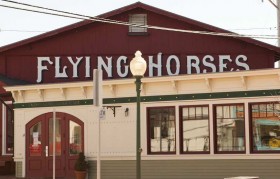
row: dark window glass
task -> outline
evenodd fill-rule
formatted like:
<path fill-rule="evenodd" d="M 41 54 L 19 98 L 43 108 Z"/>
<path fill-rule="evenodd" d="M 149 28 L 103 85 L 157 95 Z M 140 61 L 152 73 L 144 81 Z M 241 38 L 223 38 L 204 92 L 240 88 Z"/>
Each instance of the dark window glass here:
<path fill-rule="evenodd" d="M 215 141 L 215 151 L 218 152 L 245 152 L 245 134 L 244 124 L 245 126 L 244 119 L 244 105 L 239 104 L 237 105 L 218 105 L 214 108 L 216 116 L 215 121 L 216 136 Z"/>
<path fill-rule="evenodd" d="M 176 151 L 175 138 L 175 108 L 173 107 L 163 107 L 161 108 L 152 108 L 148 109 L 148 117 L 149 135 L 150 137 L 148 146 L 151 147 L 147 150 L 151 153 L 171 153 Z"/>
<path fill-rule="evenodd" d="M 183 153 L 194 152 L 209 152 L 209 121 L 208 106 L 191 106 L 187 107 L 181 107 L 181 112 L 182 116 L 181 117 L 182 121 L 181 125 L 182 133 L 181 149 Z"/>
<path fill-rule="evenodd" d="M 7 106 L 6 111 L 6 127 L 7 131 L 5 132 L 7 132 L 6 137 L 6 153 L 12 154 L 13 153 L 14 145 L 14 125 L 13 112 L 11 107 L 13 106 L 11 105 L 9 105 L 9 109 Z"/>

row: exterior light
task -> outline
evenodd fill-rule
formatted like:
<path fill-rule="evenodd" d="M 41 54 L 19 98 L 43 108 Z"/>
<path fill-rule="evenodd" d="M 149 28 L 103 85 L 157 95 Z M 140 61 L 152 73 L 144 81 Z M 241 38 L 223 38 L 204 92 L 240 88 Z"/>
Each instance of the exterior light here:
<path fill-rule="evenodd" d="M 135 56 L 130 63 L 130 68 L 131 72 L 134 77 L 137 76 L 141 76 L 141 78 L 144 74 L 146 70 L 147 65 L 145 60 L 144 59 L 143 57 L 142 59 L 142 53 L 139 51 L 138 50 L 135 54 Z"/>
<path fill-rule="evenodd" d="M 125 116 L 127 117 L 129 113 L 129 108 L 126 108 L 125 111 Z"/>
<path fill-rule="evenodd" d="M 141 132 L 140 113 L 140 101 L 141 83 L 141 79 L 143 76 L 146 70 L 147 65 L 145 60 L 141 57 L 142 53 L 139 51 L 138 50 L 135 54 L 135 56 L 130 63 L 130 68 L 132 75 L 136 78 L 135 85 L 136 83 L 137 102 L 137 111 L 136 118 L 137 116 L 136 125 L 136 179 L 141 179 L 141 154 L 142 150 L 141 145 Z"/>

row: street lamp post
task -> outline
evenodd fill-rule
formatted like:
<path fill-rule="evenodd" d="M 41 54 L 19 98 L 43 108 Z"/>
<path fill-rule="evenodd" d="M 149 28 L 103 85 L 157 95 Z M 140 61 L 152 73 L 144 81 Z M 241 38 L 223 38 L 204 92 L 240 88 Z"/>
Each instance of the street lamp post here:
<path fill-rule="evenodd" d="M 141 79 L 143 76 L 146 70 L 146 62 L 142 56 L 141 57 L 142 53 L 139 51 L 138 50 L 135 54 L 135 56 L 130 63 L 130 68 L 132 75 L 136 78 L 135 85 L 136 83 L 137 101 L 137 111 L 136 134 L 136 177 L 137 179 L 141 179 L 141 154 L 142 150 L 141 145 L 141 132 L 140 113 L 140 101 L 141 83 Z"/>

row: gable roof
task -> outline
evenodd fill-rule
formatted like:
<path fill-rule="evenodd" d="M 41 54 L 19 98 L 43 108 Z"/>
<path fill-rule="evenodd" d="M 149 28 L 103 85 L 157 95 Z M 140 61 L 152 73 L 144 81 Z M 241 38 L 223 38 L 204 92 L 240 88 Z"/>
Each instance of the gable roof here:
<path fill-rule="evenodd" d="M 30 84 L 32 83 L 21 80 L 16 79 L 7 77 L 8 76 L 2 75 L 0 73 L 0 82 L 4 82 L 3 83 L 10 86 L 15 85 L 23 85 Z"/>
<path fill-rule="evenodd" d="M 140 8 L 165 16 L 178 20 L 182 21 L 186 23 L 194 25 L 200 27 L 209 31 L 215 32 L 228 33 L 232 33 L 232 32 L 216 27 L 195 20 L 173 13 L 154 7 L 140 2 L 137 2 L 130 5 L 102 14 L 96 17 L 107 18 L 129 11 L 133 9 Z M 94 23 L 96 21 L 89 20 L 85 20 L 80 22 L 57 29 L 40 35 L 36 36 L 17 42 L 1 47 L 0 48 L 0 53 L 18 47 L 37 41 L 58 35 L 61 33 L 78 28 L 82 26 L 87 25 L 91 23 Z M 262 47 L 275 52 L 275 60 L 280 60 L 280 48 L 251 38 L 245 37 L 228 37 L 238 39 L 245 42 Z"/>

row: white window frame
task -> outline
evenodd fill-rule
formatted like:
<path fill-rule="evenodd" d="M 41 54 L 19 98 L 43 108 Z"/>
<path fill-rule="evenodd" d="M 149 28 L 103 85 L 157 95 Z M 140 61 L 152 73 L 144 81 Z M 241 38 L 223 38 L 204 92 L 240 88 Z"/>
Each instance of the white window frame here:
<path fill-rule="evenodd" d="M 14 155 L 10 153 L 8 153 L 6 152 L 6 148 L 7 144 L 6 143 L 7 139 L 6 132 L 7 131 L 6 126 L 7 123 L 6 118 L 7 108 L 5 104 L 2 104 L 2 155 Z M 7 105 L 12 104 L 12 101 L 5 101 L 5 102 Z"/>

